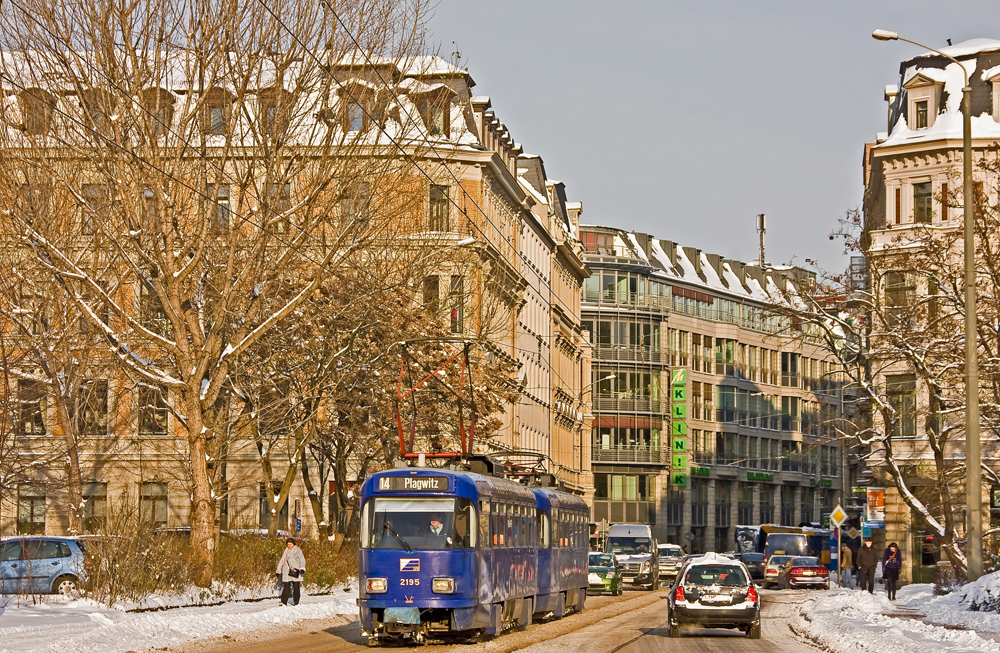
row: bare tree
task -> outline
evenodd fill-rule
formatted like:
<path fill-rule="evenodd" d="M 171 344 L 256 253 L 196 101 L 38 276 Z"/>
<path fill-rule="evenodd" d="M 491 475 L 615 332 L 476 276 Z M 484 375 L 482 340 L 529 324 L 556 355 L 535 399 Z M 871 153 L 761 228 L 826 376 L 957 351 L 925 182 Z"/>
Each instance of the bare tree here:
<path fill-rule="evenodd" d="M 399 68 L 421 48 L 423 3 L 392 0 L 251 3 L 206 1 L 134 3 L 111 0 L 94 3 L 17 0 L 0 8 L 0 30 L 6 51 L 0 69 L 9 100 L 4 104 L 0 176 L 10 189 L 29 184 L 47 194 L 42 200 L 59 209 L 51 219 L 23 211 L 11 200 L 5 232 L 27 246 L 95 332 L 133 382 L 166 389 L 187 448 L 193 510 L 191 536 L 198 585 L 210 583 L 216 510 L 213 464 L 226 451 L 229 413 L 220 399 L 231 386 L 236 361 L 289 321 L 334 271 L 349 265 L 383 227 L 401 215 L 356 210 L 368 196 L 404 197 L 412 188 L 408 163 L 387 154 L 384 122 L 392 117 L 389 99 L 361 80 L 349 83 L 358 46 Z M 66 206 L 74 207 L 70 242 L 66 241 Z M 108 274 L 118 281 L 115 292 L 101 283 Z"/>

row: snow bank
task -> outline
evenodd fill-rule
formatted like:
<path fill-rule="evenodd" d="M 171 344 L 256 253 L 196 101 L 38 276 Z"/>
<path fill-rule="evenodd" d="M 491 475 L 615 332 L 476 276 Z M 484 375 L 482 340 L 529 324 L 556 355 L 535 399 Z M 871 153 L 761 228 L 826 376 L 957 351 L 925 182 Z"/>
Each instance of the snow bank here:
<path fill-rule="evenodd" d="M 900 589 L 896 603 L 889 601 L 882 593 L 871 595 L 866 592 L 853 590 L 832 590 L 805 602 L 793 624 L 795 631 L 833 653 L 930 653 L 946 649 L 951 653 L 1000 652 L 1000 643 L 980 636 L 975 631 L 944 627 L 950 625 L 977 628 L 976 620 L 969 617 L 977 614 L 968 610 L 957 595 L 935 597 L 930 585 L 916 585 Z M 1000 620 L 996 614 L 989 614 L 995 627 L 1000 631 Z M 985 623 L 980 626 L 980 630 L 992 630 Z"/>
<path fill-rule="evenodd" d="M 982 577 L 975 581 L 966 585 L 959 591 L 962 603 L 967 604 L 970 610 L 996 613 L 1000 611 L 1000 573 L 992 573 Z"/>
<path fill-rule="evenodd" d="M 352 587 L 349 592 L 339 590 L 329 596 L 303 596 L 301 606 L 282 606 L 275 597 L 259 602 L 231 602 L 216 606 L 181 608 L 156 612 L 132 613 L 110 609 L 87 600 L 60 601 L 54 596 L 46 603 L 35 605 L 18 602 L 17 597 L 0 597 L 0 653 L 58 653 L 67 652 L 122 653 L 156 647 L 162 648 L 202 638 L 217 637 L 296 623 L 303 620 L 356 614 L 357 587 Z"/>

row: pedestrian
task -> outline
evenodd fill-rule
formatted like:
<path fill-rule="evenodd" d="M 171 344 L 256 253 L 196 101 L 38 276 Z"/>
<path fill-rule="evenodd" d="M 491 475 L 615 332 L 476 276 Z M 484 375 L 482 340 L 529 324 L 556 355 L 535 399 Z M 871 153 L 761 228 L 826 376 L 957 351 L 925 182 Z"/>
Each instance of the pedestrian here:
<path fill-rule="evenodd" d="M 276 570 L 276 574 L 282 583 L 281 604 L 287 605 L 291 595 L 292 605 L 298 605 L 300 601 L 300 588 L 306 565 L 303 552 L 295 543 L 294 538 L 289 538 L 285 541 L 287 545 L 280 559 Z"/>
<path fill-rule="evenodd" d="M 873 542 L 871 537 L 866 537 L 862 546 L 859 550 L 856 557 L 860 573 L 860 588 L 865 589 L 872 594 L 874 593 L 874 587 L 875 573 L 879 560 L 877 552 L 873 547 Z"/>
<path fill-rule="evenodd" d="M 882 559 L 883 574 L 888 598 L 895 601 L 898 580 L 902 564 L 901 552 L 895 542 L 891 542 L 885 551 Z"/>
<path fill-rule="evenodd" d="M 853 589 L 853 576 L 852 572 L 853 564 L 853 556 L 850 547 L 845 544 L 842 546 L 840 554 L 841 580 L 841 587 L 849 587 Z"/>

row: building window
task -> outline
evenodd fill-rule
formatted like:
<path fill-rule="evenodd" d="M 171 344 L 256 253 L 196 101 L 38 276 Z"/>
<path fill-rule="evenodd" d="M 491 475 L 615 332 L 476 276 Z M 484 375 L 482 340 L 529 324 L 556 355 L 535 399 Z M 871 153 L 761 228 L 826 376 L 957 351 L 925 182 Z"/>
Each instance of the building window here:
<path fill-rule="evenodd" d="M 209 135 L 223 135 L 227 133 L 229 123 L 231 119 L 232 97 L 230 93 L 220 88 L 213 88 L 206 92 L 203 102 L 201 121 L 202 132 Z"/>
<path fill-rule="evenodd" d="M 108 380 L 95 379 L 82 382 L 76 404 L 77 429 L 80 435 L 106 435 L 108 431 Z"/>
<path fill-rule="evenodd" d="M 141 96 L 142 103 L 146 116 L 147 133 L 154 138 L 166 135 L 170 129 L 174 110 L 175 101 L 173 95 L 164 89 L 158 88 L 145 89 Z"/>
<path fill-rule="evenodd" d="M 928 100 L 919 100 L 914 103 L 915 116 L 914 119 L 914 125 L 915 129 L 923 129 L 928 127 Z"/>
<path fill-rule="evenodd" d="M 23 131 L 30 136 L 42 136 L 47 134 L 51 127 L 56 101 L 55 97 L 45 90 L 38 88 L 29 88 L 18 94 L 18 99 L 21 106 Z"/>
<path fill-rule="evenodd" d="M 932 220 L 932 187 L 931 182 L 913 183 L 913 201 L 914 203 L 913 216 L 914 223 L 923 224 L 930 224 Z"/>
<path fill-rule="evenodd" d="M 105 133 L 111 124 L 109 118 L 113 112 L 115 101 L 114 97 L 106 91 L 95 89 L 84 89 L 80 95 L 80 101 L 83 112 L 90 121 L 90 125 L 97 133 Z"/>
<path fill-rule="evenodd" d="M 82 494 L 84 503 L 83 510 L 83 527 L 86 532 L 93 532 L 102 530 L 106 524 L 107 514 L 107 483 L 83 483 Z"/>
<path fill-rule="evenodd" d="M 344 189 L 340 202 L 342 220 L 345 226 L 351 222 L 357 222 L 360 228 L 366 227 L 370 219 L 370 186 L 364 182 L 354 182 Z"/>
<path fill-rule="evenodd" d="M 141 484 L 140 505 L 140 518 L 146 524 L 154 528 L 166 527 L 168 502 L 167 484 L 158 482 L 145 482 Z"/>
<path fill-rule="evenodd" d="M 94 234 L 96 230 L 96 224 L 99 219 L 104 219 L 109 206 L 107 186 L 101 184 L 83 184 L 80 191 L 81 195 L 86 205 L 82 207 L 83 214 L 82 216 L 83 234 Z"/>
<path fill-rule="evenodd" d="M 288 182 L 283 184 L 270 184 L 267 189 L 266 196 L 267 208 L 272 221 L 272 231 L 276 234 L 288 234 L 290 222 L 288 213 L 291 208 L 291 186 Z"/>
<path fill-rule="evenodd" d="M 440 290 L 439 277 L 435 275 L 424 277 L 423 284 L 423 304 L 428 313 L 436 316 L 440 310 Z"/>
<path fill-rule="evenodd" d="M 346 131 L 363 131 L 365 128 L 365 114 L 363 105 L 355 101 L 350 101 L 346 104 L 345 113 L 345 117 Z"/>
<path fill-rule="evenodd" d="M 227 184 L 220 184 L 214 187 L 210 187 L 207 192 L 209 197 L 213 202 L 210 208 L 210 231 L 214 234 L 223 234 L 228 233 L 230 226 L 231 207 L 230 198 L 230 186 Z"/>
<path fill-rule="evenodd" d="M 259 485 L 260 511 L 260 528 L 265 529 L 270 528 L 272 517 L 277 520 L 277 524 L 276 528 L 281 529 L 288 525 L 289 513 L 289 505 L 287 497 L 279 510 L 275 510 L 272 506 L 274 505 L 273 500 L 277 498 L 280 494 L 282 484 L 279 480 L 272 484 L 272 492 L 268 493 L 266 485 L 263 481 Z"/>
<path fill-rule="evenodd" d="M 165 333 L 167 328 L 167 314 L 151 281 L 144 279 L 139 282 L 140 290 L 140 320 L 142 325 L 148 329 L 161 334 Z"/>
<path fill-rule="evenodd" d="M 915 298 L 916 287 L 914 273 L 899 271 L 888 271 L 885 276 L 886 280 L 885 295 L 886 319 L 889 326 L 896 326 L 904 324 L 910 316 L 909 312 Z"/>
<path fill-rule="evenodd" d="M 45 386 L 40 381 L 18 380 L 18 432 L 22 435 L 45 435 L 44 419 L 46 408 L 45 400 L 46 396 Z"/>
<path fill-rule="evenodd" d="M 292 102 L 290 93 L 279 87 L 273 87 L 261 90 L 258 94 L 259 110 L 259 122 L 263 137 L 277 138 L 287 131 L 289 123 L 289 115 Z"/>
<path fill-rule="evenodd" d="M 464 278 L 460 275 L 451 275 L 451 286 L 449 298 L 450 307 L 451 333 L 464 333 L 464 309 L 465 299 Z"/>
<path fill-rule="evenodd" d="M 18 486 L 18 501 L 17 528 L 18 534 L 30 535 L 45 534 L 45 517 L 46 499 L 44 491 L 33 486 L 23 484 Z"/>
<path fill-rule="evenodd" d="M 449 212 L 450 214 L 449 190 L 448 186 L 432 185 L 430 187 L 428 218 L 430 231 L 446 232 L 449 231 Z"/>
<path fill-rule="evenodd" d="M 166 389 L 157 387 L 141 386 L 138 389 L 137 398 L 139 406 L 138 431 L 140 435 L 167 435 L 167 405 L 165 399 Z"/>
<path fill-rule="evenodd" d="M 891 435 L 898 437 L 916 437 L 916 376 L 911 374 L 902 375 L 887 375 L 886 380 L 886 395 L 888 403 L 895 413 L 896 420 L 891 429 Z"/>

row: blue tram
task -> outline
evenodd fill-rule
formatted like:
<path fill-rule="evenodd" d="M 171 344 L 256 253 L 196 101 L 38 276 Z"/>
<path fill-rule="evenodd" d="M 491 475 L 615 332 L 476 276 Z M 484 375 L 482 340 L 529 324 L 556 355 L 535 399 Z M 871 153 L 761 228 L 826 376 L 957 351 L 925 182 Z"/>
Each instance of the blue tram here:
<path fill-rule="evenodd" d="M 589 508 L 580 497 L 548 488 L 529 488 L 509 480 L 468 472 L 423 467 L 390 469 L 367 478 L 362 487 L 359 565 L 360 585 L 359 605 L 362 628 L 374 641 L 494 635 L 511 626 L 530 624 L 534 615 L 552 613 L 559 618 L 569 609 L 582 610 L 586 600 Z"/>

